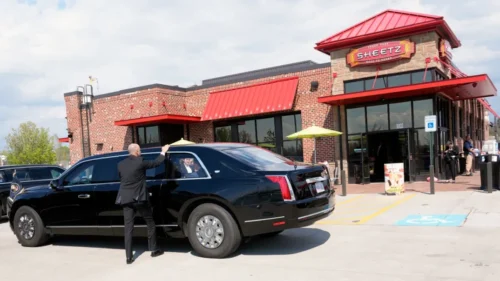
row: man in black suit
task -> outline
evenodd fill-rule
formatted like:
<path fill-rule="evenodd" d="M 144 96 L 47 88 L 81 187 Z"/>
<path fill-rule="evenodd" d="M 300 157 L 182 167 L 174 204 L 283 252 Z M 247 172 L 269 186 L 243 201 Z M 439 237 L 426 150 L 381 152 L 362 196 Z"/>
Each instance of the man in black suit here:
<path fill-rule="evenodd" d="M 139 212 L 147 224 L 149 249 L 153 258 L 163 254 L 164 252 L 158 249 L 156 241 L 156 226 L 152 215 L 152 211 L 149 200 L 149 195 L 146 184 L 146 170 L 159 166 L 165 161 L 165 153 L 169 150 L 169 145 L 162 146 L 161 153 L 154 161 L 145 161 L 141 156 L 141 150 L 139 144 L 132 144 L 128 146 L 129 157 L 121 161 L 118 165 L 118 171 L 120 179 L 120 188 L 115 202 L 123 207 L 124 217 L 125 245 L 127 264 L 131 264 L 134 261 L 132 253 L 132 237 L 134 226 L 134 220 L 136 212 Z"/>

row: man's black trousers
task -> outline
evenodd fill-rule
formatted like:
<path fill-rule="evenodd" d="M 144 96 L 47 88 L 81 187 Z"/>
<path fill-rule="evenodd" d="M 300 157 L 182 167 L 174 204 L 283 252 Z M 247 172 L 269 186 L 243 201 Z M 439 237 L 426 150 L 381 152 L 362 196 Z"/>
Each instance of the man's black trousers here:
<path fill-rule="evenodd" d="M 148 245 L 150 251 L 157 251 L 156 231 L 156 227 L 153 218 L 151 205 L 147 202 L 139 202 L 127 204 L 123 206 L 124 216 L 124 229 L 125 247 L 127 260 L 133 258 L 132 244 L 132 240 L 134 225 L 134 220 L 137 212 L 141 215 L 145 221 L 147 225 L 148 237 Z"/>

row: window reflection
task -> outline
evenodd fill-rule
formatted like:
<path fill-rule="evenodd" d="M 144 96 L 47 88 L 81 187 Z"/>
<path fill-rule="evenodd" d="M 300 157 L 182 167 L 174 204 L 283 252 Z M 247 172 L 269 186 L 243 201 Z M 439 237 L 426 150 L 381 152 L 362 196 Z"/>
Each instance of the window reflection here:
<path fill-rule="evenodd" d="M 366 90 L 377 89 L 385 88 L 386 86 L 386 77 L 378 77 L 377 79 L 373 78 L 365 80 L 365 88 Z M 374 84 L 375 82 L 375 86 Z"/>
<path fill-rule="evenodd" d="M 428 72 L 422 71 L 415 72 L 411 74 L 412 78 L 412 84 L 415 84 L 427 82 L 431 82 L 432 80 L 432 71 L 428 71 L 430 70 L 426 71 Z M 425 82 L 424 79 L 424 73 L 425 75 Z"/>
<path fill-rule="evenodd" d="M 364 133 L 366 130 L 365 114 L 365 110 L 364 106 L 359 108 L 355 108 L 347 109 L 347 119 L 348 133 L 351 134 L 360 133 Z"/>
<path fill-rule="evenodd" d="M 392 75 L 388 77 L 388 87 L 394 87 L 406 85 L 410 85 L 411 84 L 410 75 L 409 73 L 404 73 L 406 74 L 402 74 Z"/>
<path fill-rule="evenodd" d="M 390 128 L 393 129 L 399 129 L 410 128 L 412 127 L 411 102 L 403 102 L 399 103 L 394 103 L 389 105 L 390 117 Z"/>
<path fill-rule="evenodd" d="M 215 130 L 215 134 L 216 142 L 231 142 L 231 126 L 224 126 L 222 127 L 217 127 Z"/>
<path fill-rule="evenodd" d="M 388 130 L 389 126 L 388 125 L 388 120 L 387 105 L 379 105 L 377 106 L 371 106 L 367 107 L 368 125 L 368 131 L 373 131 Z"/>
<path fill-rule="evenodd" d="M 243 121 L 239 123 L 238 128 L 238 132 L 239 142 L 244 143 L 256 144 L 256 138 L 255 133 L 256 135 L 255 124 L 255 120 L 246 120 L 248 121 Z"/>
<path fill-rule="evenodd" d="M 360 81 L 354 81 L 346 82 L 344 85 L 344 92 L 347 93 L 360 92 L 364 91 L 364 81 L 362 80 L 358 80 Z"/>
<path fill-rule="evenodd" d="M 264 119 L 258 119 L 257 122 L 257 137 L 259 144 L 262 143 L 269 143 L 274 144 L 275 142 L 275 133 L 274 118 L 266 118 Z"/>
<path fill-rule="evenodd" d="M 413 101 L 414 128 L 424 127 L 425 125 L 425 116 L 428 115 L 432 115 L 433 113 L 433 103 L 432 99 L 426 99 L 428 100 L 423 100 Z"/>

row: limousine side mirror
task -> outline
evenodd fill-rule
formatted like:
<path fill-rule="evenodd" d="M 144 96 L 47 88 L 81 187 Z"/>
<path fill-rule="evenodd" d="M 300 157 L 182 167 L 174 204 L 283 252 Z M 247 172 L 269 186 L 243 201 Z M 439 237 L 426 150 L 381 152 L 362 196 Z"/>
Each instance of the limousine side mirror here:
<path fill-rule="evenodd" d="M 57 180 L 51 180 L 49 184 L 49 185 L 52 189 L 56 190 L 60 189 L 59 185 L 59 181 Z"/>

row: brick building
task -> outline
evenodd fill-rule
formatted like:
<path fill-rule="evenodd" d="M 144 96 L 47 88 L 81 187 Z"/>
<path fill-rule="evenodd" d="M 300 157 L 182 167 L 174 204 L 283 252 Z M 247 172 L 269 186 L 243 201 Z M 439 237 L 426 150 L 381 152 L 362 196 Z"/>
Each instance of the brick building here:
<path fill-rule="evenodd" d="M 378 164 L 373 159 L 381 142 L 389 147 L 389 162 L 404 162 L 407 180 L 418 180 L 429 175 L 430 137 L 424 130 L 424 116 L 436 114 L 438 128 L 434 138 L 437 174 L 441 174 L 440 153 L 447 140 L 453 140 L 461 149 L 464 135 L 470 134 L 478 147 L 489 135 L 489 112 L 498 117 L 483 97 L 496 96 L 496 89 L 486 74 L 467 76 L 453 64 L 452 49 L 460 47 L 461 43 L 442 17 L 391 10 L 387 10 L 318 43 L 315 48 L 330 57 L 330 62 L 322 64 L 306 61 L 206 80 L 200 85 L 185 88 L 160 84 L 147 85 L 87 98 L 85 89 L 64 94 L 67 113 L 68 137 L 60 140 L 69 142 L 72 163 L 86 156 L 125 149 L 133 141 L 144 147 L 170 143 L 182 138 L 197 142 L 247 142 L 266 148 L 298 161 L 311 162 L 314 148 L 313 139 L 287 140 L 286 136 L 309 126 L 316 125 L 343 132 L 341 137 L 318 139 L 316 144 L 318 160 L 337 163 L 341 169 L 347 170 L 350 182 L 381 180 L 372 174 Z"/>

